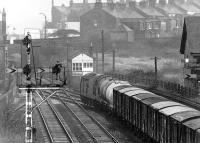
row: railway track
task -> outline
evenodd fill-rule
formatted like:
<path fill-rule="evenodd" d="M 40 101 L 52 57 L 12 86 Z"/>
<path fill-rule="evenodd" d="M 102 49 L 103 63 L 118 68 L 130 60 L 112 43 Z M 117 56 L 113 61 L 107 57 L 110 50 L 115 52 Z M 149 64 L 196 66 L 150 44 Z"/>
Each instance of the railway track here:
<path fill-rule="evenodd" d="M 48 142 L 55 143 L 73 143 L 77 142 L 73 139 L 72 138 L 70 133 L 69 135 L 68 129 L 67 131 L 66 125 L 63 120 L 60 116 L 59 114 L 52 105 L 50 101 L 46 101 L 46 102 L 41 105 L 43 106 L 40 106 L 37 108 L 43 124 L 44 126 L 45 131 L 41 131 L 47 133 L 45 137 L 44 135 L 44 139 L 45 143 L 50 143 Z M 34 100 L 36 105 L 38 103 L 42 100 L 38 98 L 37 98 Z"/>
<path fill-rule="evenodd" d="M 73 120 L 68 118 L 65 118 L 65 121 L 71 123 L 71 128 L 77 132 L 81 132 L 78 134 L 84 134 L 84 136 L 87 140 L 88 141 L 85 140 L 84 142 L 105 143 L 118 143 L 117 139 L 108 132 L 103 126 L 86 111 L 78 102 L 75 98 L 74 99 L 75 94 L 76 98 L 80 98 L 80 95 L 77 95 L 76 94 L 77 93 L 71 93 L 74 95 L 69 95 L 68 92 L 61 92 L 57 94 L 58 96 L 54 98 L 60 101 L 65 109 L 65 115 L 66 113 L 69 118 L 69 116 L 73 118 Z M 77 131 L 76 127 L 74 127 L 78 125 L 80 129 L 78 130 Z M 61 108 L 60 111 L 61 112 L 62 112 Z"/>
<path fill-rule="evenodd" d="M 87 112 L 94 117 L 95 117 L 95 121 L 96 120 L 102 125 L 103 125 L 108 132 L 117 139 L 118 142 L 123 143 L 132 143 L 130 142 L 142 143 L 142 140 L 137 137 L 131 133 L 131 134 L 127 139 L 127 134 L 129 134 L 129 132 L 127 132 L 126 133 L 127 129 L 124 130 L 126 130 L 125 133 L 126 132 L 125 135 L 123 130 L 120 131 L 119 128 L 121 128 L 123 125 L 119 127 L 118 125 L 113 124 L 113 122 L 117 122 L 114 118 L 114 121 L 108 114 L 104 115 L 100 114 L 102 113 L 96 112 L 96 111 L 86 107 Z M 72 91 L 73 90 L 66 89 L 65 90 L 70 96 L 71 97 L 77 97 L 74 100 L 79 97 L 80 99 L 80 93 Z M 68 100 L 70 99 L 66 99 L 64 96 L 60 96 L 62 100 L 63 101 Z M 109 120 L 107 119 L 105 118 L 109 118 Z M 119 123 L 121 122 L 117 123 L 117 124 L 121 124 Z"/>

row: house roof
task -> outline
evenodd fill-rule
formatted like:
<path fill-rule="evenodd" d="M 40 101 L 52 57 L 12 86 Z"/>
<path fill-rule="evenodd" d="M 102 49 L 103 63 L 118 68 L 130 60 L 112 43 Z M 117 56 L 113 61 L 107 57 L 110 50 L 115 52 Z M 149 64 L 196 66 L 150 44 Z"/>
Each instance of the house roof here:
<path fill-rule="evenodd" d="M 159 5 L 155 6 L 157 7 L 164 10 L 167 14 L 184 14 L 184 12 L 179 9 L 174 5 L 171 5 L 167 4 L 165 5 Z"/>
<path fill-rule="evenodd" d="M 74 3 L 70 6 L 66 6 L 64 5 L 58 6 L 53 6 L 59 11 L 63 14 L 67 15 L 71 12 L 77 12 L 77 13 L 79 16 L 88 11 L 94 8 L 95 4 L 96 3 Z M 104 7 L 107 7 L 107 3 L 102 3 L 103 8 Z"/>
<path fill-rule="evenodd" d="M 56 10 L 57 9 L 60 13 L 64 14 L 68 14 L 70 11 L 70 9 L 67 9 L 69 8 L 63 5 L 61 6 L 54 6 Z"/>
<path fill-rule="evenodd" d="M 188 12 L 191 12 L 200 13 L 200 9 L 196 7 L 196 6 L 189 2 L 183 2 L 175 1 L 176 6 L 177 5 Z"/>
<path fill-rule="evenodd" d="M 120 32 L 118 31 L 122 32 L 125 31 L 130 32 L 128 31 L 133 31 L 133 30 L 129 28 L 129 27 L 124 24 L 120 24 L 120 25 L 116 27 L 114 31 L 116 30 L 116 32 Z"/>
<path fill-rule="evenodd" d="M 67 17 L 67 21 L 70 22 L 75 22 L 80 21 L 80 16 L 79 12 L 78 12 L 74 10 L 70 11 L 70 12 Z"/>
<path fill-rule="evenodd" d="M 96 4 L 92 2 L 82 3 L 79 2 L 79 3 L 74 2 L 71 6 L 72 7 L 78 9 L 82 8 L 83 7 L 88 7 L 93 8 L 95 5 Z M 102 7 L 107 7 L 108 3 L 106 2 L 102 2 Z M 74 0 L 74 1 L 75 1 L 76 0 Z"/>
<path fill-rule="evenodd" d="M 123 23 L 123 27 L 124 27 L 126 31 L 133 31 L 133 30 L 124 24 Z"/>
<path fill-rule="evenodd" d="M 159 12 L 159 11 L 154 8 L 150 6 L 143 7 L 139 6 L 137 6 L 135 7 L 146 14 L 146 15 L 151 16 L 165 16 Z"/>
<path fill-rule="evenodd" d="M 199 0 L 193 0 L 192 3 L 196 5 L 198 7 L 200 7 L 200 5 Z"/>
<path fill-rule="evenodd" d="M 67 16 L 67 21 L 73 22 L 77 21 L 81 21 L 79 20 L 81 15 L 87 12 L 91 9 L 90 5 L 85 4 L 87 5 L 85 5 L 77 3 L 76 3 L 71 6 L 67 7 L 63 5 L 61 6 L 55 6 L 56 9 L 62 14 Z"/>
<path fill-rule="evenodd" d="M 113 10 L 108 7 L 103 8 L 105 11 L 109 13 L 115 17 L 122 19 L 125 18 L 131 19 L 134 18 L 146 18 L 140 14 L 134 10 L 133 10 L 129 8 L 121 9 L 122 10 L 118 9 L 115 9 L 117 8 L 113 9 Z"/>

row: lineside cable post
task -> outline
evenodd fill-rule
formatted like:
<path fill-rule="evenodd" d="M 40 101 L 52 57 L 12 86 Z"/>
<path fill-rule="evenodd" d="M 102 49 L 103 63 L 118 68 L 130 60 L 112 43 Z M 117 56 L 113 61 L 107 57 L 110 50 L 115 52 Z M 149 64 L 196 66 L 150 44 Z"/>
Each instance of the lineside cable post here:
<path fill-rule="evenodd" d="M 23 69 L 23 72 L 26 76 L 27 85 L 26 86 L 26 104 L 25 121 L 25 127 L 26 125 L 25 134 L 25 143 L 31 143 L 33 142 L 32 127 L 33 127 L 32 124 L 32 94 L 31 85 L 32 87 L 31 82 L 31 59 L 30 52 L 32 47 L 31 46 L 32 41 L 31 40 L 31 35 L 28 33 L 26 37 L 24 38 L 22 42 L 23 42 L 23 45 L 25 45 L 27 49 L 27 63 Z"/>

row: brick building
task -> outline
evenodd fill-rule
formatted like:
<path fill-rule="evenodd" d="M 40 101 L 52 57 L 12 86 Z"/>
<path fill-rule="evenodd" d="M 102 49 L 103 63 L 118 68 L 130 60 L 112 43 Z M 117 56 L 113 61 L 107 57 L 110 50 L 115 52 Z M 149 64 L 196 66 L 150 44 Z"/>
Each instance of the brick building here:
<path fill-rule="evenodd" d="M 198 15 L 200 10 L 200 5 L 198 4 L 198 0 L 145 0 L 138 2 L 130 0 L 115 2 L 113 0 L 109 0 L 105 3 L 101 2 L 101 0 L 96 1 L 101 3 L 102 10 L 108 14 L 114 17 L 118 23 L 125 24 L 129 28 L 134 31 L 135 39 L 147 38 L 151 38 L 170 37 L 180 35 L 182 31 L 183 20 L 185 16 L 192 15 Z M 84 0 L 83 3 L 75 3 L 75 1 L 71 0 L 69 6 L 62 5 L 62 6 L 54 6 L 54 0 L 52 0 L 52 22 L 48 23 L 49 27 L 53 27 L 57 29 L 75 29 L 79 31 L 85 31 L 80 29 L 81 21 L 81 16 L 84 15 L 95 8 L 95 3 L 89 3 L 88 0 Z"/>
<path fill-rule="evenodd" d="M 186 17 L 184 21 L 183 31 L 181 44 L 180 53 L 184 55 L 185 63 L 184 62 L 185 85 L 191 87 L 199 87 L 198 83 L 200 83 L 197 81 L 200 81 L 200 44 L 200 16 L 189 16 L 191 17 Z"/>
<path fill-rule="evenodd" d="M 105 34 L 106 34 L 116 28 L 118 22 L 116 17 L 112 15 L 106 11 L 102 9 L 102 4 L 100 3 L 96 3 L 95 7 L 89 11 L 82 15 L 81 14 L 80 21 L 80 34 L 83 39 L 89 39 L 95 36 L 99 38 L 101 37 L 101 32 L 103 29 Z"/>
<path fill-rule="evenodd" d="M 5 62 L 4 58 L 5 60 L 4 55 L 4 46 L 6 39 L 7 35 L 6 34 L 6 13 L 4 8 L 3 10 L 0 21 L 0 79 L 3 79 L 5 72 L 5 64 L 4 60 Z"/>

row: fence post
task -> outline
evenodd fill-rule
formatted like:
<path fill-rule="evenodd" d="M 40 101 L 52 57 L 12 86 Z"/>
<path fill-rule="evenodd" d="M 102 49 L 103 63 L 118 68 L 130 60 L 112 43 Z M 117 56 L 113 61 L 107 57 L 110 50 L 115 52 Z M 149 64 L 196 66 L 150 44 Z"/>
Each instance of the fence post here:
<path fill-rule="evenodd" d="M 172 91 L 175 92 L 175 85 L 172 81 L 171 85 L 172 83 Z"/>
<path fill-rule="evenodd" d="M 125 75 L 123 73 L 122 75 L 122 79 L 124 82 L 125 78 Z"/>
<path fill-rule="evenodd" d="M 191 88 L 188 88 L 188 96 L 191 97 L 192 96 L 191 93 Z"/>
<path fill-rule="evenodd" d="M 172 87 L 170 86 L 172 86 L 170 81 L 169 83 L 168 81 L 169 87 L 170 92 L 172 89 Z"/>
<path fill-rule="evenodd" d="M 135 77 L 131 76 L 130 77 L 130 81 L 133 82 L 134 82 L 133 78 Z"/>
<path fill-rule="evenodd" d="M 181 87 L 179 83 L 178 86 L 178 91 L 179 95 L 181 92 L 180 89 L 181 91 L 180 87 Z"/>
<path fill-rule="evenodd" d="M 187 96 L 187 89 L 188 88 L 184 87 L 184 96 Z"/>
<path fill-rule="evenodd" d="M 162 90 L 163 86 L 163 81 L 161 79 L 160 83 L 160 87 Z"/>
<path fill-rule="evenodd" d="M 177 94 L 177 83 L 174 83 L 174 90 Z"/>
<path fill-rule="evenodd" d="M 169 89 L 171 92 L 171 82 L 169 80 L 168 85 L 169 85 Z"/>
<path fill-rule="evenodd" d="M 148 80 L 149 79 L 145 78 L 145 85 L 148 86 Z"/>
<path fill-rule="evenodd" d="M 165 89 L 165 81 L 162 80 L 162 89 Z"/>
<path fill-rule="evenodd" d="M 185 87 L 181 86 L 181 93 L 183 97 L 184 95 L 184 88 Z"/>

